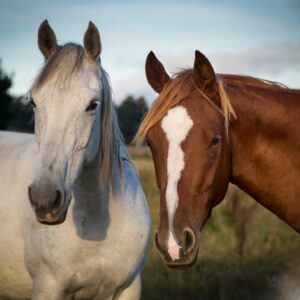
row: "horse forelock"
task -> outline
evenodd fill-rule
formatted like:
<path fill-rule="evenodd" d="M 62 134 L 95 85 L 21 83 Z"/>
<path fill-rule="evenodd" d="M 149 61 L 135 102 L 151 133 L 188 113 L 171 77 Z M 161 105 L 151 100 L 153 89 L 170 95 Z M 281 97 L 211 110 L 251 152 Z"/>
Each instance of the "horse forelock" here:
<path fill-rule="evenodd" d="M 31 86 L 31 90 L 38 90 L 50 81 L 56 79 L 61 87 L 62 82 L 67 88 L 69 82 L 73 75 L 79 72 L 82 68 L 85 60 L 84 49 L 82 46 L 74 43 L 69 43 L 58 47 L 56 51 L 45 62 L 40 71 L 38 75 Z M 95 69 L 97 68 L 97 64 L 95 62 Z"/>

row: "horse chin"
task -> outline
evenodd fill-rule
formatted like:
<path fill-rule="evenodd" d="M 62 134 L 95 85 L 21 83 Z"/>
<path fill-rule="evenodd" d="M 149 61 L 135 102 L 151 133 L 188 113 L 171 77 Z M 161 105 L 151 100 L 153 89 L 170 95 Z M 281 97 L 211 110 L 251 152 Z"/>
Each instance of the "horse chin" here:
<path fill-rule="evenodd" d="M 55 216 L 40 218 L 37 215 L 36 217 L 37 221 L 42 224 L 47 225 L 57 225 L 61 224 L 65 221 L 67 214 L 67 209 L 65 212 L 58 215 L 59 216 Z"/>
<path fill-rule="evenodd" d="M 166 261 L 165 259 L 165 263 L 169 268 L 176 269 L 187 269 L 192 267 L 196 264 L 199 250 L 199 247 L 196 248 L 188 257 L 184 257 L 184 258 L 173 261 Z"/>
<path fill-rule="evenodd" d="M 36 220 L 40 223 L 44 225 L 57 225 L 61 224 L 65 221 L 67 214 L 69 206 L 71 199 L 71 197 L 69 197 L 69 199 L 65 202 L 63 207 L 58 211 L 56 213 L 49 211 L 48 213 L 41 215 L 40 215 L 36 213 Z"/>
<path fill-rule="evenodd" d="M 42 224 L 45 225 L 57 225 L 61 224 L 65 221 L 67 214 L 67 210 L 65 213 L 61 214 L 57 217 L 49 218 L 45 218 L 41 219 L 38 217 L 36 217 L 37 221 Z"/>

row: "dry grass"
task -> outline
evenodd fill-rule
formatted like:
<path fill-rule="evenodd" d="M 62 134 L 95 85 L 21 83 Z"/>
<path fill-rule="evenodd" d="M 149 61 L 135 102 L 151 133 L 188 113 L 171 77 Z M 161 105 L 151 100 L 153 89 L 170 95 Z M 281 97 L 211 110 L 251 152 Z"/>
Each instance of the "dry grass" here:
<path fill-rule="evenodd" d="M 299 254 L 300 248 L 300 239 L 298 234 L 257 203 L 253 212 L 249 217 L 246 224 L 242 225 L 250 207 L 254 205 L 252 199 L 240 191 L 236 191 L 231 189 L 225 200 L 213 212 L 212 216 L 202 232 L 201 247 L 197 265 L 188 270 L 176 270 L 168 269 L 163 263 L 151 240 L 143 277 L 143 288 L 142 299 L 179 300 L 185 299 L 210 300 L 263 300 L 284 299 L 285 292 L 286 280 L 292 276 L 294 283 L 300 278 L 299 272 L 292 273 L 296 266 L 300 266 Z M 153 228 L 157 226 L 159 219 L 159 195 L 156 185 L 153 165 L 149 151 L 145 148 L 138 149 L 130 148 L 130 152 L 139 173 L 149 204 L 152 218 Z M 241 231 L 244 236 L 243 253 L 238 253 Z M 233 197 L 238 197 L 238 204 L 232 202 Z"/>

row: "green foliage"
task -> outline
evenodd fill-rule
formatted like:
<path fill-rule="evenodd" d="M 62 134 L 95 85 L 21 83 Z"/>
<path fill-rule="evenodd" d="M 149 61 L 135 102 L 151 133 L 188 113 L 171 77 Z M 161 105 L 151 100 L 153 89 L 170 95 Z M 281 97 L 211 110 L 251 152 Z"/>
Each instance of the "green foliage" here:
<path fill-rule="evenodd" d="M 182 270 L 172 270 L 164 266 L 162 262 L 157 259 L 147 262 L 143 277 L 143 300 L 165 299 L 180 300 L 241 300 L 269 300 L 274 299 L 278 292 L 277 288 L 272 280 L 279 278 L 280 273 L 286 271 L 287 264 L 283 257 L 274 255 L 266 258 L 256 258 L 239 261 L 224 257 L 220 257 L 215 259 L 207 258 L 200 260 L 192 269 Z"/>
<path fill-rule="evenodd" d="M 146 100 L 142 97 L 136 99 L 130 95 L 117 107 L 117 111 L 119 122 L 120 128 L 122 132 L 126 144 L 130 144 L 134 136 L 137 131 L 142 118 L 147 110 Z"/>

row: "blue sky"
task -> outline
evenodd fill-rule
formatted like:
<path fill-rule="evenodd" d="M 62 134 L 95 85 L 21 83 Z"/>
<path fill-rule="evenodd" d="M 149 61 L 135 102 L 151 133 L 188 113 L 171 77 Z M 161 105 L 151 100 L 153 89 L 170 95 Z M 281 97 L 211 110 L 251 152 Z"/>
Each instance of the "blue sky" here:
<path fill-rule="evenodd" d="M 116 102 L 124 99 L 128 94 L 145 95 L 149 103 L 155 95 L 148 85 L 144 73 L 145 58 L 150 50 L 154 51 L 170 73 L 177 71 L 181 68 L 192 66 L 196 48 L 201 51 L 209 58 L 217 72 L 247 74 L 281 82 L 292 87 L 300 87 L 300 0 L 243 0 L 177 1 L 151 0 L 128 1 L 114 0 L 108 1 L 96 0 L 74 1 L 10 0 L 0 0 L 0 56 L 4 69 L 9 73 L 15 72 L 12 92 L 16 94 L 25 94 L 44 59 L 37 48 L 37 31 L 39 25 L 46 17 L 54 30 L 60 43 L 71 41 L 81 43 L 89 20 L 93 21 L 99 28 L 103 47 L 102 62 L 104 67 L 110 75 Z"/>

